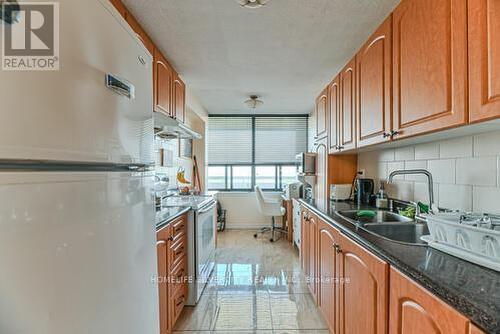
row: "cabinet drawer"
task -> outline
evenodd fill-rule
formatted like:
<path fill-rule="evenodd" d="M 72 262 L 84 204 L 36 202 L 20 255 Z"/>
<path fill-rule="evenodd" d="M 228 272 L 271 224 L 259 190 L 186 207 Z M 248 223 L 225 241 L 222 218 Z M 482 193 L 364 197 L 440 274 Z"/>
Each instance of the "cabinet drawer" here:
<path fill-rule="evenodd" d="M 169 261 L 168 259 L 169 266 L 169 270 L 171 273 L 173 269 L 177 267 L 177 266 L 185 255 L 187 254 L 187 243 L 186 234 L 182 234 L 179 238 L 169 249 Z"/>
<path fill-rule="evenodd" d="M 188 279 L 187 272 L 187 256 L 183 256 L 177 266 L 173 269 L 169 275 L 169 295 L 175 295 L 180 291 L 178 290 L 187 289 L 187 277 Z"/>
<path fill-rule="evenodd" d="M 178 289 L 174 295 L 172 295 L 172 297 L 169 302 L 170 316 L 171 324 L 170 328 L 173 328 L 180 314 L 186 303 L 187 299 L 187 288 L 181 288 L 183 289 Z"/>
<path fill-rule="evenodd" d="M 184 215 L 178 219 L 171 224 L 170 233 L 170 237 L 171 245 L 172 245 L 178 242 L 182 236 L 186 235 L 187 231 L 187 220 L 185 215 Z"/>

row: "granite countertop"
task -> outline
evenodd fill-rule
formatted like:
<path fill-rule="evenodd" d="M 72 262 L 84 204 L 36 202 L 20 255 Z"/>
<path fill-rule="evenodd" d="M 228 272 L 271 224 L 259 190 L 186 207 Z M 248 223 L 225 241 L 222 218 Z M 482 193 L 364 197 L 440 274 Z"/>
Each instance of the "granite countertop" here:
<path fill-rule="evenodd" d="M 179 206 L 177 207 L 163 207 L 159 210 L 156 213 L 155 221 L 156 229 L 157 231 L 169 224 L 171 222 L 178 217 L 187 212 L 192 208 L 188 207 Z"/>
<path fill-rule="evenodd" d="M 372 234 L 354 225 L 337 214 L 338 211 L 362 209 L 351 202 L 331 202 L 328 209 L 322 210 L 317 207 L 314 201 L 299 200 L 305 206 L 340 230 L 345 235 L 363 246 L 415 281 L 468 318 L 485 331 L 489 333 L 500 333 L 500 273 L 466 261 L 427 246 L 409 245 L 391 241 Z"/>

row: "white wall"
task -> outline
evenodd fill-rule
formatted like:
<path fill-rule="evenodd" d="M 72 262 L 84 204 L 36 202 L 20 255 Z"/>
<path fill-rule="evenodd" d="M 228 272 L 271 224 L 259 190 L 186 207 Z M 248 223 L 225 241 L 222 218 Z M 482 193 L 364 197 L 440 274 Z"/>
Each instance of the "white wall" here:
<path fill-rule="evenodd" d="M 468 211 L 495 213 L 500 213 L 500 131 L 488 133 L 399 148 L 360 153 L 358 161 L 358 169 L 366 169 L 366 177 L 385 180 L 393 170 L 421 168 L 427 169 L 432 173 L 434 180 L 434 195 L 435 201 L 440 207 Z M 401 199 L 428 202 L 426 178 L 421 176 L 408 176 L 396 176 L 397 182 L 389 188 L 389 195 Z"/>
<path fill-rule="evenodd" d="M 271 219 L 260 214 L 258 208 L 256 198 L 254 192 L 222 192 L 217 194 L 217 198 L 220 202 L 223 208 L 228 210 L 227 213 L 227 218 L 226 229 L 253 229 L 271 225 Z M 272 200 L 277 200 L 281 199 L 281 193 L 272 192 L 272 193 L 265 192 L 265 196 Z M 279 219 L 275 219 L 279 227 L 281 223 Z"/>

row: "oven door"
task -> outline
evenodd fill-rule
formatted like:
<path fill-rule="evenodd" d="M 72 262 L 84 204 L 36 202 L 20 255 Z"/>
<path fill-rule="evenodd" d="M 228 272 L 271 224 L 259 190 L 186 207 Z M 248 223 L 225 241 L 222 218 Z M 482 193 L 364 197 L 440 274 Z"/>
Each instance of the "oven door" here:
<path fill-rule="evenodd" d="M 198 281 L 202 283 L 208 279 L 215 264 L 215 242 L 216 232 L 215 228 L 216 206 L 216 202 L 214 202 L 200 209 L 196 213 L 196 224 L 195 228 L 196 232 L 196 271 Z M 201 291 L 199 291 L 200 295 Z"/>

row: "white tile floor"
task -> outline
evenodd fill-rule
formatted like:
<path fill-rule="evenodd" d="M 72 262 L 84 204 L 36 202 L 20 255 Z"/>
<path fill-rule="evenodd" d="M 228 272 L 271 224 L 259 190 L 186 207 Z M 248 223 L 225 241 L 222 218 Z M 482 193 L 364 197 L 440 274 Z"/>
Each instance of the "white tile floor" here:
<path fill-rule="evenodd" d="M 220 232 L 219 237 L 215 271 L 197 307 L 186 307 L 176 325 L 175 333 L 237 333 L 284 334 L 289 333 L 300 334 L 325 334 L 329 333 L 320 313 L 308 291 L 300 266 L 298 254 L 286 240 L 282 239 L 272 244 L 267 236 L 260 237 L 256 241 L 253 237 L 253 231 L 238 231 Z"/>

